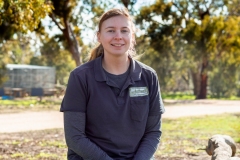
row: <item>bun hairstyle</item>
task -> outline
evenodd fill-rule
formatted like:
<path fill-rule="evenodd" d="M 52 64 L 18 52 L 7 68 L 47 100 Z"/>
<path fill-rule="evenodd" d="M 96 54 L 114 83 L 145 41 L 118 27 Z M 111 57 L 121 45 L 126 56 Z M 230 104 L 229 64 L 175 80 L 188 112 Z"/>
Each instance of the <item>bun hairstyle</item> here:
<path fill-rule="evenodd" d="M 98 32 L 100 32 L 101 28 L 103 22 L 108 19 L 117 16 L 122 15 L 128 18 L 131 23 L 131 28 L 134 34 L 135 32 L 135 26 L 131 17 L 127 9 L 126 8 L 120 9 L 115 9 L 117 8 L 113 9 L 112 9 L 104 13 L 100 18 L 100 20 L 98 26 Z M 92 49 L 90 53 L 89 60 L 87 61 L 90 61 L 96 59 L 98 57 L 99 57 L 104 54 L 104 50 L 102 44 L 98 43 L 97 46 Z M 134 49 L 135 42 L 135 38 L 134 40 L 130 46 L 130 49 L 128 51 L 129 56 L 131 56 L 131 57 L 135 55 L 135 47 Z"/>

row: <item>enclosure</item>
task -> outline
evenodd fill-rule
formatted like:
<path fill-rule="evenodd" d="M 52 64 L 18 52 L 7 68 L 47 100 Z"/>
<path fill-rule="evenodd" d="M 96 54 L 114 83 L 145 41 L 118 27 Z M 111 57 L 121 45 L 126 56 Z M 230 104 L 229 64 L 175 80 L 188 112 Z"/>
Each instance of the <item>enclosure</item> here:
<path fill-rule="evenodd" d="M 22 96 L 26 93 L 30 95 L 35 96 L 33 95 L 40 96 L 46 94 L 51 94 L 54 92 L 55 82 L 55 67 L 41 66 L 34 65 L 14 64 L 7 64 L 6 67 L 7 71 L 6 72 L 7 80 L 1 87 L 4 93 L 2 94 L 6 95 L 10 95 L 15 94 L 14 96 Z"/>

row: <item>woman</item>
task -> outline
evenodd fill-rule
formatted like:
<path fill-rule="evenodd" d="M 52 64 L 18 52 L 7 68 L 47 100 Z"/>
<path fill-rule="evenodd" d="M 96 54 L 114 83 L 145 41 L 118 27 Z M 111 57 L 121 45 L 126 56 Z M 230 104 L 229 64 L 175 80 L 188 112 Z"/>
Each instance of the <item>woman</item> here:
<path fill-rule="evenodd" d="M 135 38 L 134 33 L 134 25 L 126 9 L 112 9 L 103 14 L 101 18 L 98 27 L 97 37 L 99 44 L 91 53 L 90 61 L 78 67 L 71 72 L 67 88 L 61 107 L 61 111 L 64 112 L 64 123 L 65 137 L 68 148 L 68 160 L 148 160 L 152 158 L 158 146 L 161 134 L 161 115 L 164 111 L 158 80 L 156 73 L 153 69 L 131 58 L 134 51 Z"/>

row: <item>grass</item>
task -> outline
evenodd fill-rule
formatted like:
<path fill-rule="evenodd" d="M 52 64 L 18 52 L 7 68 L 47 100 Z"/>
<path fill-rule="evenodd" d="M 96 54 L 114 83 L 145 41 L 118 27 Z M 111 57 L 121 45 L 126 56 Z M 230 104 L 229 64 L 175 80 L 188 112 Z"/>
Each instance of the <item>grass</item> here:
<path fill-rule="evenodd" d="M 184 159 L 188 160 L 189 155 L 208 155 L 202 150 L 198 150 L 205 147 L 210 137 L 215 134 L 225 134 L 231 136 L 237 143 L 238 148 L 236 156 L 240 157 L 240 115 L 224 114 L 223 115 L 219 115 L 199 117 L 190 117 L 175 119 L 163 119 L 162 128 L 163 133 L 161 138 L 161 142 L 156 153 L 156 160 L 163 160 Z M 53 160 L 66 160 L 66 146 L 62 129 L 55 129 L 51 130 L 37 131 L 6 134 L 0 134 L 0 160 L 11 159 L 19 159 L 36 160 L 40 159 Z M 29 98 L 10 100 L 0 100 L 0 113 L 14 112 L 30 110 L 59 110 L 61 100 L 54 97 L 44 97 L 42 101 L 35 97 L 31 97 Z M 193 95 L 181 94 L 163 94 L 163 99 L 192 100 L 196 98 Z"/>
<path fill-rule="evenodd" d="M 38 97 L 34 97 L 18 98 L 11 100 L 1 100 L 0 98 L 0 113 L 13 112 L 19 112 L 23 110 L 59 110 L 62 99 L 63 98 L 58 98 L 51 96 L 53 97 L 42 97 L 44 98 L 40 101 Z M 180 100 L 194 100 L 195 98 L 195 96 L 191 94 L 187 93 L 172 93 L 164 94 L 163 92 L 162 97 L 163 99 Z M 220 98 L 222 100 L 240 100 L 240 97 L 233 96 L 228 98 L 224 97 Z M 216 98 L 209 96 L 208 95 L 208 99 L 216 99 Z"/>
<path fill-rule="evenodd" d="M 0 134 L 0 160 L 8 160 L 6 159 L 18 160 L 66 160 L 67 147 L 65 142 L 64 137 L 63 129 L 49 129 L 51 130 L 35 131 L 23 132 L 15 133 L 3 134 L 5 133 Z"/>
<path fill-rule="evenodd" d="M 34 111 L 45 110 L 59 110 L 62 98 L 50 97 L 42 97 L 44 98 L 40 101 L 38 97 L 27 97 L 25 98 L 16 98 L 12 100 L 0 100 L 0 113 L 18 112 L 23 111 L 30 110 Z"/>
<path fill-rule="evenodd" d="M 198 149 L 204 148 L 207 144 L 208 140 L 212 135 L 217 134 L 225 134 L 229 135 L 238 143 L 238 147 L 236 156 L 240 157 L 240 115 L 223 114 L 221 115 L 208 116 L 198 117 L 191 117 L 175 119 L 163 119 L 162 128 L 163 133 L 161 138 L 161 142 L 158 149 L 156 153 L 156 160 L 169 159 L 169 160 L 178 159 L 186 159 L 191 155 L 207 155 L 204 151 Z M 66 160 L 66 151 L 67 153 L 64 137 L 63 129 L 50 129 L 52 130 L 36 131 L 27 132 L 4 134 L 0 134 L 0 159 L 18 159 L 37 160 L 41 159 L 50 160 Z"/>
<path fill-rule="evenodd" d="M 161 95 L 163 99 L 167 99 L 178 100 L 194 100 L 195 98 L 195 96 L 191 94 L 176 93 L 172 93 L 164 94 L 164 93 Z"/>
<path fill-rule="evenodd" d="M 163 119 L 162 130 L 163 131 L 161 143 L 158 152 L 155 154 L 162 157 L 173 157 L 171 156 L 184 157 L 187 153 L 188 155 L 197 154 L 205 154 L 205 151 L 198 149 L 204 149 L 207 144 L 209 138 L 214 135 L 217 134 L 229 135 L 236 141 L 234 142 L 240 143 L 240 115 L 223 114 L 223 115 L 208 116 L 200 117 L 191 117 L 175 119 Z M 239 147 L 237 155 L 240 155 Z"/>
<path fill-rule="evenodd" d="M 179 100 L 195 100 L 195 96 L 193 94 L 187 93 L 180 93 L 176 92 L 178 93 L 162 93 L 162 98 L 164 99 Z M 227 100 L 240 100 L 240 97 L 235 96 L 227 97 L 223 97 L 217 98 L 211 95 L 209 95 L 208 94 L 207 99 L 212 99 Z"/>

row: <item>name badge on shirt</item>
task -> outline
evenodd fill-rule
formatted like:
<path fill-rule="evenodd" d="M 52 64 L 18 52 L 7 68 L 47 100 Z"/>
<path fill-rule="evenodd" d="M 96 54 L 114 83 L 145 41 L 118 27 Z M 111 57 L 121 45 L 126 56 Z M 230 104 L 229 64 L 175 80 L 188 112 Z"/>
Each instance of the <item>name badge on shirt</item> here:
<path fill-rule="evenodd" d="M 130 97 L 134 97 L 145 96 L 149 94 L 148 89 L 147 87 L 132 87 L 130 88 L 129 89 L 129 93 Z"/>

